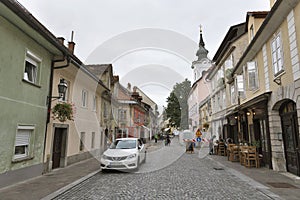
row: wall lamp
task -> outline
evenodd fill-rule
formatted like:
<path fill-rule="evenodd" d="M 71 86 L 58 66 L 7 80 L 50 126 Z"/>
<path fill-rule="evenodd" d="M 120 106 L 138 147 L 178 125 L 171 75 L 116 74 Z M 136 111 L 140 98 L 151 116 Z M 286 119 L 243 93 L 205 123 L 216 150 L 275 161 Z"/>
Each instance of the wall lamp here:
<path fill-rule="evenodd" d="M 55 96 L 49 97 L 48 95 L 48 102 L 52 99 L 57 99 L 64 98 L 66 92 L 68 87 L 67 83 L 64 79 L 60 79 L 60 83 L 58 85 L 58 90 L 59 96 Z"/>

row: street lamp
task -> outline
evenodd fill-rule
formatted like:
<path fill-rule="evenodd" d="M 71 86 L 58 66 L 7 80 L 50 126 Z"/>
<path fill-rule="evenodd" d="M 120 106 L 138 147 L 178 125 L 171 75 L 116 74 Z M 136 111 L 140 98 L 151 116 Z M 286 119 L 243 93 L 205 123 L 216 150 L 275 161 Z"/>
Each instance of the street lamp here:
<path fill-rule="evenodd" d="M 57 99 L 64 98 L 66 92 L 68 87 L 66 81 L 64 79 L 60 79 L 60 83 L 58 85 L 58 90 L 59 96 L 55 96 L 49 97 L 48 95 L 48 102 L 52 99 Z"/>

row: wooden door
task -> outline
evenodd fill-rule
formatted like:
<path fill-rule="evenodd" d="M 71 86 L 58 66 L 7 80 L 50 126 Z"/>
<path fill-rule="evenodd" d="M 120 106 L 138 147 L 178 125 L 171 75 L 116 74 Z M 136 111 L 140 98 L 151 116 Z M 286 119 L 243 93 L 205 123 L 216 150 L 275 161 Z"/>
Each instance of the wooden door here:
<path fill-rule="evenodd" d="M 53 164 L 52 165 L 52 169 L 59 168 L 60 166 L 60 162 L 62 150 L 62 143 L 63 129 L 61 128 L 55 128 L 54 138 L 53 143 L 52 160 Z"/>
<path fill-rule="evenodd" d="M 286 163 L 287 171 L 299 176 L 300 175 L 300 171 L 299 167 L 300 165 L 299 160 L 300 162 L 299 155 L 299 135 L 298 128 L 297 115 L 295 107 L 295 105 L 290 105 L 295 103 L 291 102 L 287 104 L 286 104 L 281 111 L 282 128 L 283 134 L 284 147 L 286 159 Z"/>

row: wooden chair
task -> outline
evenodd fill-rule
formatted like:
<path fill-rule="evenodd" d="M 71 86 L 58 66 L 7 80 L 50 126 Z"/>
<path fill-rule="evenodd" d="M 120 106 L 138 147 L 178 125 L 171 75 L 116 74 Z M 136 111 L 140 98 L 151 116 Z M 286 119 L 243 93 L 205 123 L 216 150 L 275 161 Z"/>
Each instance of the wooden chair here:
<path fill-rule="evenodd" d="M 231 158 L 232 156 L 231 160 L 232 162 L 236 162 L 237 161 L 238 163 L 239 159 L 239 154 L 240 150 L 239 146 L 235 145 L 232 147 Z"/>
<path fill-rule="evenodd" d="M 234 160 L 233 159 L 233 155 L 232 154 L 234 149 L 232 148 L 236 145 L 234 144 L 228 144 L 227 149 L 227 159 L 230 161 Z"/>
<path fill-rule="evenodd" d="M 218 144 L 218 155 L 225 156 L 226 156 L 226 152 L 225 143 L 221 142 Z"/>
<path fill-rule="evenodd" d="M 245 158 L 248 151 L 248 146 L 240 146 L 239 157 L 240 163 L 241 165 L 245 165 Z"/>
<path fill-rule="evenodd" d="M 214 145 L 214 150 L 213 151 L 214 155 L 218 155 L 218 145 Z"/>
<path fill-rule="evenodd" d="M 248 167 L 256 167 L 256 168 L 260 167 L 260 163 L 259 156 L 257 150 L 255 146 L 249 146 L 248 149 L 248 153 L 246 155 L 245 162 L 245 166 Z"/>

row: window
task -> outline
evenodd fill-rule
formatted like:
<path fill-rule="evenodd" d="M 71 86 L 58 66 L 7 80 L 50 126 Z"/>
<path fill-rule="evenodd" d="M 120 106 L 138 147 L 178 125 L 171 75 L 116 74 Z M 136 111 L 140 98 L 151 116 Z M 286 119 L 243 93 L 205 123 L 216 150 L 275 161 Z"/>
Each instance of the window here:
<path fill-rule="evenodd" d="M 251 90 L 257 89 L 258 87 L 258 76 L 256 62 L 252 61 L 253 62 L 249 62 L 247 63 L 248 79 L 248 88 Z"/>
<path fill-rule="evenodd" d="M 95 146 L 95 132 L 92 132 L 92 139 L 91 144 L 91 148 L 92 150 Z"/>
<path fill-rule="evenodd" d="M 217 96 L 217 101 L 218 107 L 217 111 L 220 111 L 222 108 L 221 104 L 220 93 L 218 93 Z"/>
<path fill-rule="evenodd" d="M 224 78 L 224 73 L 222 68 L 218 70 L 218 76 L 217 74 L 218 77 L 218 81 L 220 78 Z"/>
<path fill-rule="evenodd" d="M 34 130 L 34 126 L 18 126 L 18 128 L 15 140 L 15 141 L 14 160 L 19 159 L 28 158 L 30 155 L 30 140 Z"/>
<path fill-rule="evenodd" d="M 86 90 L 82 90 L 82 105 L 83 107 L 87 107 L 87 102 L 88 92 Z"/>
<path fill-rule="evenodd" d="M 97 100 L 96 96 L 93 96 L 93 111 L 96 111 L 97 104 Z"/>
<path fill-rule="evenodd" d="M 126 110 L 120 110 L 120 120 L 126 120 Z"/>
<path fill-rule="evenodd" d="M 26 52 L 25 65 L 24 75 L 23 79 L 27 81 L 32 83 L 37 84 L 37 80 L 38 70 L 40 65 L 41 59 L 40 59 L 36 56 L 30 52 L 28 51 Z"/>
<path fill-rule="evenodd" d="M 225 70 L 231 68 L 233 68 L 233 56 L 231 53 L 230 55 L 227 59 L 224 64 Z"/>
<path fill-rule="evenodd" d="M 84 150 L 85 136 L 85 132 L 81 132 L 80 135 L 80 143 L 79 150 L 82 151 Z"/>
<path fill-rule="evenodd" d="M 233 85 L 232 84 L 230 88 L 231 98 L 231 104 L 235 104 L 235 86 Z"/>
<path fill-rule="evenodd" d="M 239 97 L 245 98 L 245 94 L 244 83 L 244 79 L 243 75 L 238 75 L 237 74 L 236 79 L 237 90 Z"/>
<path fill-rule="evenodd" d="M 277 34 L 274 38 L 271 43 L 272 61 L 274 73 L 274 76 L 276 76 L 284 70 L 283 67 L 283 57 L 282 50 L 281 39 L 281 35 L 279 34 Z"/>

